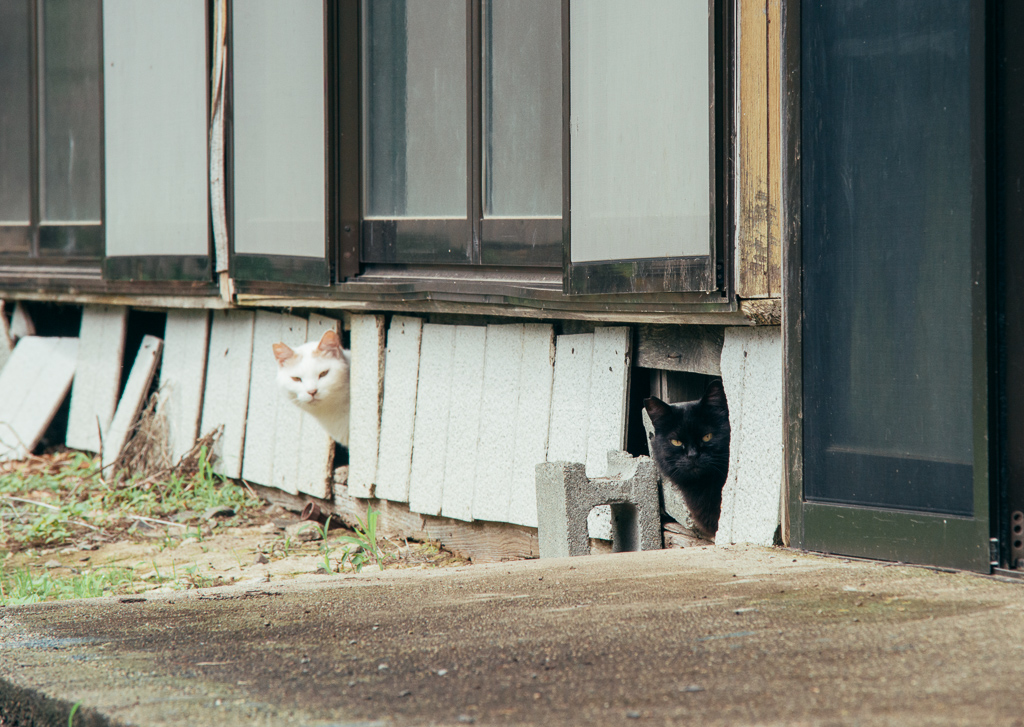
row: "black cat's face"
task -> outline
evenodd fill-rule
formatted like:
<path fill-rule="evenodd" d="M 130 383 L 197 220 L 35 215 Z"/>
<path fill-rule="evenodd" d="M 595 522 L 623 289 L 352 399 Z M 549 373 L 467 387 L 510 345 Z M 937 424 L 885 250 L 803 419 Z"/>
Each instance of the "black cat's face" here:
<path fill-rule="evenodd" d="M 701 400 L 676 404 L 668 404 L 654 397 L 645 400 L 645 406 L 654 427 L 651 449 L 655 460 L 664 473 L 679 485 L 688 480 L 707 480 L 720 477 L 722 485 L 727 474 L 730 431 L 727 404 L 721 382 L 717 380 L 710 383 Z"/>

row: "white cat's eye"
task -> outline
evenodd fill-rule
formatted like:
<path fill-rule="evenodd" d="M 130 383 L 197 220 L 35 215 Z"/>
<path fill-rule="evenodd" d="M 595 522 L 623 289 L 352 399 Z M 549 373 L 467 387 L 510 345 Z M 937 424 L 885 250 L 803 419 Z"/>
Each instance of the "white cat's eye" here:
<path fill-rule="evenodd" d="M 301 378 L 297 376 L 291 376 L 292 380 L 296 382 L 301 382 Z"/>
<path fill-rule="evenodd" d="M 683 443 L 679 440 L 674 439 L 670 441 L 672 445 L 677 447 L 681 447 Z"/>
<path fill-rule="evenodd" d="M 327 374 L 329 372 L 325 371 L 321 371 L 319 375 L 319 378 L 324 378 Z"/>
<path fill-rule="evenodd" d="M 710 442 L 713 437 L 712 433 L 707 433 L 702 437 L 702 441 L 705 442 Z"/>

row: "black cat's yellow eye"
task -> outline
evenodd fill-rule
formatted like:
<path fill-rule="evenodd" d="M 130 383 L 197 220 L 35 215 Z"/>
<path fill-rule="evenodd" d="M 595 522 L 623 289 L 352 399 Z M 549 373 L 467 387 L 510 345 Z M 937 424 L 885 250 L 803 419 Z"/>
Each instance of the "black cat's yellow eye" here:
<path fill-rule="evenodd" d="M 677 447 L 681 447 L 682 446 L 682 442 L 680 440 L 674 439 L 670 441 L 672 445 Z"/>
<path fill-rule="evenodd" d="M 712 433 L 707 433 L 702 437 L 702 441 L 705 442 L 710 442 L 713 437 Z"/>

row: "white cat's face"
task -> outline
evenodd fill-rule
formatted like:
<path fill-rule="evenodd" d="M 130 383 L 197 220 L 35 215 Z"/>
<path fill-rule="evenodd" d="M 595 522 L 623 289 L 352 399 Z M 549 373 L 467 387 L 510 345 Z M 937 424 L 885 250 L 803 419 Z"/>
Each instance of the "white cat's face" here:
<path fill-rule="evenodd" d="M 277 383 L 295 403 L 304 407 L 316 407 L 321 404 L 336 402 L 339 396 L 344 396 L 347 402 L 349 364 L 336 331 L 327 331 L 319 342 L 310 342 L 293 349 L 282 343 L 274 344 L 274 353 L 279 365 Z"/>

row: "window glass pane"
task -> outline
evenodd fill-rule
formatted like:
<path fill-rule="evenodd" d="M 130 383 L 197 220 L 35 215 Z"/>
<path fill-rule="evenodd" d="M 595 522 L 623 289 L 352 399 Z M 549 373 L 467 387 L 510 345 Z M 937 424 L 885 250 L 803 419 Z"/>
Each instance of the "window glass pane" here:
<path fill-rule="evenodd" d="M 364 126 L 365 214 L 367 218 L 467 218 L 467 139 L 466 0 L 374 0 L 364 3 Z"/>
<path fill-rule="evenodd" d="M 30 130 L 31 46 L 30 39 L 31 29 L 30 0 L 4 0 L 0 5 L 0 224 L 29 224 L 31 215 L 30 198 Z"/>
<path fill-rule="evenodd" d="M 832 0 L 802 5 L 802 180 L 803 192 L 805 493 L 808 499 L 968 515 L 973 511 L 972 442 L 971 245 L 984 223 L 972 217 L 973 189 L 984 177 L 972 164 L 971 64 L 971 27 L 970 0 Z"/>
<path fill-rule="evenodd" d="M 42 24 L 41 133 L 41 209 L 43 222 L 99 222 L 101 217 L 101 98 L 100 89 L 101 35 L 100 0 L 43 0 Z"/>
<path fill-rule="evenodd" d="M 562 107 L 561 8 L 559 0 L 484 0 L 483 11 L 483 182 L 484 214 L 488 217 L 561 217 L 562 203 Z"/>
<path fill-rule="evenodd" d="M 324 25 L 322 0 L 246 0 L 233 3 L 233 31 L 234 235 L 235 252 L 324 258 L 326 243 Z"/>
<path fill-rule="evenodd" d="M 162 0 L 103 0 L 104 34 L 105 155 L 106 159 L 105 239 L 107 255 L 206 255 L 208 251 L 207 121 L 206 8 L 205 0 L 176 0 L 172 5 Z"/>
<path fill-rule="evenodd" d="M 703 0 L 589 0 L 573 3 L 570 14 L 571 262 L 709 255 L 711 243 L 710 52 L 708 3 Z"/>

